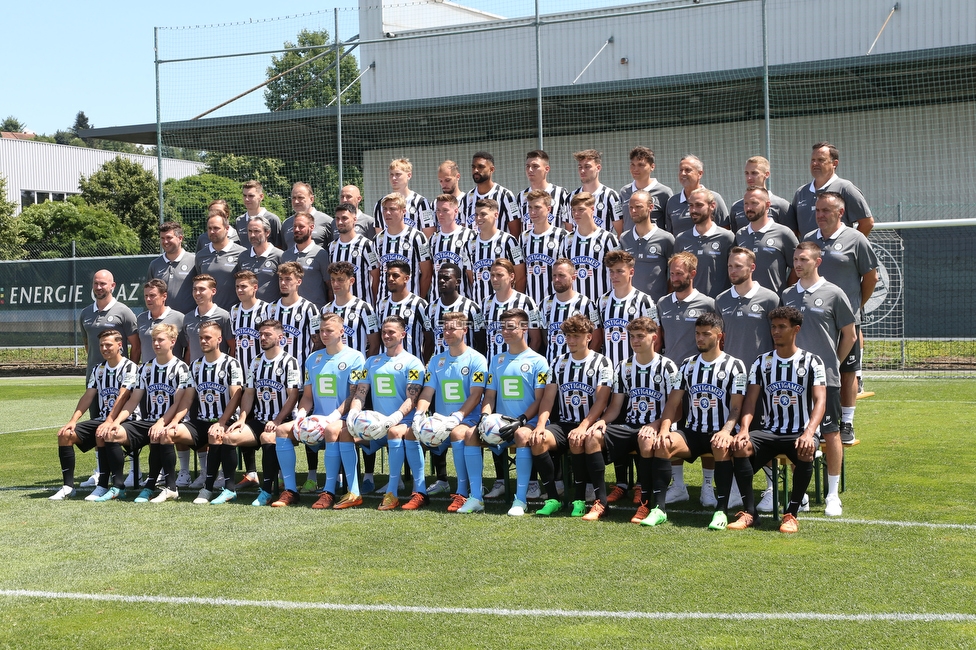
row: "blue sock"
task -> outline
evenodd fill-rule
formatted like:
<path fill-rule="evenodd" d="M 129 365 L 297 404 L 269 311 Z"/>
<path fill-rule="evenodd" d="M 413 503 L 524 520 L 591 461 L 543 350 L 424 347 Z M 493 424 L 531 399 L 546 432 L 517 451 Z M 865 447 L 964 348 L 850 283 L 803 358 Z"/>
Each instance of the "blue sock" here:
<path fill-rule="evenodd" d="M 483 501 L 483 477 L 482 479 L 484 461 L 483 454 L 483 449 L 479 446 L 465 446 L 463 452 L 463 460 L 466 470 L 469 482 L 469 496 Z"/>
<path fill-rule="evenodd" d="M 338 442 L 327 442 L 325 446 L 325 468 L 326 474 L 325 491 L 331 494 L 335 495 L 335 489 L 340 467 L 340 451 Z"/>
<path fill-rule="evenodd" d="M 396 439 L 390 438 L 388 441 L 388 458 L 390 470 L 388 491 L 398 497 L 398 486 L 405 457 L 404 442 L 402 439 Z"/>
<path fill-rule="evenodd" d="M 425 465 L 424 453 L 418 440 L 404 440 L 405 454 L 410 468 L 413 474 L 413 491 L 423 494 L 427 493 L 426 486 Z"/>
<path fill-rule="evenodd" d="M 291 440 L 284 438 L 276 438 L 276 453 L 284 484 L 285 489 L 297 492 L 297 486 L 295 473 L 296 463 L 296 454 L 295 447 Z"/>
<path fill-rule="evenodd" d="M 467 497 L 469 493 L 468 476 L 464 458 L 464 440 L 451 442 L 452 455 L 457 477 L 457 494 Z"/>
<path fill-rule="evenodd" d="M 351 442 L 339 442 L 338 447 L 341 459 L 341 463 L 345 473 L 349 492 L 356 495 L 360 495 L 360 489 L 358 475 L 358 453 L 355 443 Z"/>
<path fill-rule="evenodd" d="M 518 447 L 516 451 L 515 459 L 517 484 L 515 498 L 524 503 L 527 499 L 527 491 L 532 469 L 532 461 L 533 463 L 531 448 L 527 447 Z"/>

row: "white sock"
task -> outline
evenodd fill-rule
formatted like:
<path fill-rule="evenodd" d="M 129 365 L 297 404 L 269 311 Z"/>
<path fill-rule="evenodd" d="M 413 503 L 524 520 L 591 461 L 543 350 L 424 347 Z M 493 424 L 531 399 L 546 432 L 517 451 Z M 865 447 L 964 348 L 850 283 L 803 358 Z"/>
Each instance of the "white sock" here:
<path fill-rule="evenodd" d="M 842 422 L 847 423 L 854 423 L 855 406 L 850 407 L 842 407 Z"/>
<path fill-rule="evenodd" d="M 680 465 L 673 465 L 672 468 L 673 486 L 684 486 L 684 462 Z"/>
<path fill-rule="evenodd" d="M 706 485 L 712 485 L 714 476 L 714 469 L 710 469 L 702 468 L 703 478 L 703 487 Z"/>
<path fill-rule="evenodd" d="M 828 475 L 827 479 L 828 489 L 828 497 L 835 497 L 839 498 L 839 494 L 838 492 L 840 479 L 840 475 Z"/>
<path fill-rule="evenodd" d="M 190 472 L 190 450 L 185 450 L 183 451 L 177 451 L 177 455 L 179 460 L 180 471 Z"/>

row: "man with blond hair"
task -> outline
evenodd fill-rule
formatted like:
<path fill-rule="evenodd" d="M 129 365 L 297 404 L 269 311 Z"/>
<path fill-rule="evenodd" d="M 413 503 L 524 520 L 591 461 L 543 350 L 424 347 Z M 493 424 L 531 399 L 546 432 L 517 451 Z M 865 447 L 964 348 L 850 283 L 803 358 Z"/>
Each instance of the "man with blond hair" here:
<path fill-rule="evenodd" d="M 624 232 L 622 208 L 619 196 L 616 191 L 602 184 L 599 177 L 602 169 L 602 153 L 594 149 L 588 149 L 574 153 L 581 186 L 572 192 L 570 196 L 571 205 L 574 198 L 582 193 L 587 193 L 593 198 L 594 204 L 593 218 L 597 227 L 614 233 L 618 238 Z M 575 229 L 575 220 L 572 225 Z"/>
<path fill-rule="evenodd" d="M 398 194 L 403 198 L 405 205 L 404 223 L 408 226 L 420 230 L 429 239 L 436 230 L 436 224 L 433 208 L 428 199 L 410 189 L 409 182 L 412 177 L 412 164 L 407 158 L 400 158 L 392 161 L 389 165 L 389 180 L 392 192 Z M 373 212 L 374 220 L 379 223 L 383 223 L 383 208 L 385 197 L 375 204 Z"/>

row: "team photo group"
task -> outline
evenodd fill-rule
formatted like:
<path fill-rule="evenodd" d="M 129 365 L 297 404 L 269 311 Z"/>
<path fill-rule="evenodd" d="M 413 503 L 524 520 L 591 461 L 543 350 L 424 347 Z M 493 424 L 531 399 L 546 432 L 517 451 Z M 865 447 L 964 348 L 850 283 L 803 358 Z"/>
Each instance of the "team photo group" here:
<path fill-rule="evenodd" d="M 684 466 L 701 460 L 701 504 L 712 513 L 709 529 L 746 530 L 774 509 L 772 464 L 785 457 L 793 467 L 792 485 L 778 530 L 795 534 L 819 453 L 826 465 L 826 516 L 841 516 L 840 484 L 845 446 L 855 445 L 854 414 L 860 383 L 862 312 L 876 285 L 878 261 L 868 240 L 874 218 L 859 188 L 838 175 L 840 152 L 824 141 L 811 146 L 810 180 L 786 200 L 767 191 L 770 163 L 759 155 L 744 161 L 743 190 L 732 204 L 706 186 L 704 161 L 690 154 L 677 163 L 677 193 L 656 179 L 653 150 L 637 145 L 628 154 L 632 181 L 618 191 L 601 184 L 602 153 L 591 149 L 573 153 L 581 185 L 575 191 L 551 184 L 549 155 L 538 149 L 525 155 L 526 188 L 516 194 L 496 183 L 494 157 L 482 150 L 470 157 L 471 190 L 463 191 L 461 165 L 448 159 L 435 170 L 441 193 L 431 201 L 409 188 L 415 170 L 407 158 L 389 163 L 390 192 L 364 213 L 358 186 L 342 187 L 333 216 L 315 209 L 313 187 L 297 181 L 291 190 L 292 215 L 284 220 L 262 208 L 262 184 L 249 180 L 242 189 L 246 213 L 232 216 L 225 200 L 211 201 L 204 234 L 185 242 L 182 224 L 167 221 L 158 229 L 162 254 L 148 265 L 139 317 L 114 298 L 115 277 L 106 269 L 92 277 L 93 302 L 80 315 L 88 352 L 87 389 L 56 440 L 64 485 L 50 499 L 75 498 L 76 450 L 96 452 L 97 470 L 78 487 L 92 488 L 86 500 L 164 503 L 192 490 L 195 504 L 230 504 L 245 490 L 252 506 L 300 506 L 302 493 L 314 495 L 314 510 L 363 507 L 365 494 L 378 493 L 380 511 L 433 507 L 429 497 L 442 494 L 448 513 L 484 513 L 486 499 L 507 499 L 508 515 L 569 516 L 588 521 L 614 519 L 614 505 L 633 504 L 620 519 L 647 526 L 666 524 L 671 505 L 690 500 Z M 378 454 L 384 448 L 388 482 L 373 484 Z M 304 454 L 308 473 L 299 485 L 298 454 Z M 753 491 L 754 475 L 766 474 L 766 490 Z M 146 470 L 145 474 L 125 470 L 128 457 Z M 515 468 L 514 494 L 507 493 L 510 462 Z M 487 457 L 495 480 L 483 478 Z"/>

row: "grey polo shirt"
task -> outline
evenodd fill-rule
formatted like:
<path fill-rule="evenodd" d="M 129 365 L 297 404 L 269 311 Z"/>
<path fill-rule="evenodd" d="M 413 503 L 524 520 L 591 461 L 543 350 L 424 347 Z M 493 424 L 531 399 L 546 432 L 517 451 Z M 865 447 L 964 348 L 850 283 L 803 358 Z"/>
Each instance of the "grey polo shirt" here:
<path fill-rule="evenodd" d="M 622 208 L 623 230 L 625 232 L 633 229 L 635 225 L 630 216 L 629 206 L 630 198 L 636 191 L 641 190 L 649 192 L 652 202 L 650 220 L 659 228 L 665 229 L 665 210 L 668 201 L 674 193 L 671 188 L 658 182 L 657 178 L 652 178 L 650 184 L 643 188 L 637 188 L 634 181 L 620 189 L 619 195 Z"/>
<path fill-rule="evenodd" d="M 767 221 L 766 225 L 758 231 L 753 230 L 751 223 L 735 233 L 736 245 L 753 251 L 756 256 L 756 269 L 752 277 L 763 286 L 778 294 L 784 289 L 793 266 L 793 257 L 798 240 L 791 229 L 773 221 Z"/>
<path fill-rule="evenodd" d="M 865 236 L 854 228 L 840 224 L 838 230 L 829 238 L 825 239 L 819 229 L 806 235 L 803 241 L 813 241 L 822 249 L 822 261 L 818 271 L 821 276 L 839 287 L 845 293 L 859 323 L 861 319 L 861 281 L 862 277 L 878 267 L 877 256 Z"/>
<path fill-rule="evenodd" d="M 725 324 L 724 333 L 724 349 L 728 354 L 742 360 L 749 368 L 758 355 L 773 349 L 768 317 L 768 313 L 780 305 L 779 295 L 754 281 L 751 291 L 741 296 L 734 285 L 716 298 L 716 308 L 723 318 Z"/>
<path fill-rule="evenodd" d="M 770 192 L 769 197 L 771 204 L 769 210 L 769 217 L 778 223 L 786 226 L 793 230 L 797 224 L 789 222 L 789 213 L 790 205 L 789 201 Z M 744 210 L 744 200 L 740 199 L 734 203 L 730 209 L 730 215 L 731 229 L 735 232 L 748 225 L 749 223 Z"/>
<path fill-rule="evenodd" d="M 79 315 L 79 322 L 82 329 L 85 333 L 88 346 L 86 381 L 90 376 L 94 367 L 103 362 L 99 347 L 99 334 L 105 330 L 114 329 L 119 330 L 123 337 L 123 354 L 128 357 L 128 337 L 138 333 L 136 318 L 131 309 L 113 297 L 103 310 L 98 310 L 94 303 L 84 308 Z"/>
<path fill-rule="evenodd" d="M 177 358 L 183 359 L 186 343 L 186 337 L 183 330 L 184 322 L 184 314 L 166 305 L 159 318 L 153 318 L 148 309 L 141 312 L 136 316 L 138 332 L 141 344 L 141 362 L 153 361 L 156 357 L 152 342 L 152 330 L 159 324 L 173 324 L 179 333 L 173 353 Z"/>
<path fill-rule="evenodd" d="M 845 203 L 844 223 L 854 227 L 859 220 L 873 216 L 865 198 L 859 189 L 850 181 L 840 178 L 835 174 L 819 190 L 813 186 L 813 182 L 802 186 L 796 190 L 790 209 L 789 222 L 797 225 L 797 232 L 802 235 L 818 228 L 815 217 L 815 208 L 817 193 L 824 191 L 838 192 L 844 199 Z"/>
<path fill-rule="evenodd" d="M 271 302 L 280 299 L 280 293 L 277 275 L 277 269 L 281 261 L 283 251 L 277 247 L 269 246 L 262 255 L 257 255 L 252 246 L 239 257 L 240 270 L 247 270 L 253 272 L 257 277 L 258 285 L 257 298 L 266 302 Z"/>
<path fill-rule="evenodd" d="M 694 224 L 691 219 L 685 194 L 683 189 L 680 194 L 674 195 L 666 203 L 665 228 L 676 237 L 681 233 L 692 228 Z M 720 227 L 728 229 L 729 225 L 729 212 L 725 202 L 719 193 L 712 190 L 716 204 L 712 219 Z"/>
<path fill-rule="evenodd" d="M 268 221 L 270 229 L 268 236 L 268 241 L 273 245 L 277 247 L 281 247 L 282 225 L 280 218 L 276 215 L 262 208 L 261 212 L 253 217 L 245 213 L 237 217 L 234 224 L 234 228 L 237 234 L 237 240 L 241 243 L 245 243 L 249 242 L 247 227 L 250 220 L 256 217 L 262 217 Z"/>
<path fill-rule="evenodd" d="M 664 229 L 655 226 L 643 237 L 638 235 L 634 229 L 625 231 L 621 239 L 621 248 L 635 257 L 635 271 L 633 279 L 633 286 L 651 297 L 655 302 L 667 293 L 668 276 L 668 261 L 674 251 L 674 237 Z"/>
<path fill-rule="evenodd" d="M 856 321 L 845 293 L 838 287 L 822 277 L 815 285 L 806 290 L 798 283 L 788 288 L 782 295 L 782 305 L 796 307 L 803 313 L 804 319 L 796 341 L 797 347 L 818 355 L 824 361 L 828 387 L 840 387 L 839 361 L 837 355 L 837 348 L 840 338 L 840 330 Z"/>
<path fill-rule="evenodd" d="M 661 352 L 680 366 L 686 358 L 699 354 L 695 340 L 695 322 L 699 316 L 707 312 L 716 312 L 715 300 L 693 289 L 687 299 L 679 301 L 673 292 L 664 296 L 657 302 L 658 314 L 661 327 L 664 332 L 664 348 Z"/>
<path fill-rule="evenodd" d="M 294 246 L 282 253 L 281 263 L 296 261 L 304 268 L 304 275 L 298 294 L 321 309 L 327 302 L 327 287 L 329 282 L 328 267 L 331 262 L 328 251 L 313 243 L 301 252 Z"/>
<path fill-rule="evenodd" d="M 183 330 L 189 354 L 190 361 L 200 358 L 203 354 L 200 344 L 199 337 L 200 328 L 203 323 L 209 321 L 215 321 L 220 325 L 222 333 L 222 341 L 220 345 L 220 350 L 225 353 L 229 352 L 228 342 L 234 339 L 232 323 L 229 312 L 214 304 L 209 311 L 201 315 L 198 307 L 184 316 L 184 326 Z"/>
<path fill-rule="evenodd" d="M 236 295 L 235 282 L 235 273 L 240 270 L 239 261 L 240 257 L 245 253 L 245 249 L 239 244 L 231 243 L 220 251 L 215 250 L 211 242 L 205 249 L 198 252 L 196 256 L 196 274 L 210 274 L 216 281 L 217 293 L 213 301 L 227 311 L 239 301 Z"/>
<path fill-rule="evenodd" d="M 729 251 L 735 244 L 734 235 L 728 230 L 713 223 L 706 233 L 700 235 L 694 227 L 679 234 L 675 237 L 674 252 L 684 251 L 693 253 L 698 259 L 697 273 L 694 279 L 694 288 L 713 298 L 731 286 L 728 276 L 728 259 Z"/>
<path fill-rule="evenodd" d="M 182 313 L 193 309 L 196 305 L 192 295 L 192 279 L 195 274 L 195 255 L 184 250 L 175 260 L 171 261 L 163 254 L 149 263 L 147 279 L 159 279 L 167 284 L 167 305 Z"/>
<path fill-rule="evenodd" d="M 334 237 L 334 217 L 313 208 L 312 214 L 313 220 L 313 229 L 311 237 L 314 243 L 325 248 Z M 282 250 L 287 250 L 294 247 L 294 234 L 293 230 L 294 214 L 285 220 L 281 227 L 281 239 L 282 243 L 280 246 Z"/>

